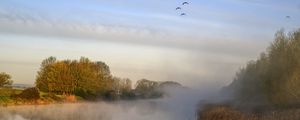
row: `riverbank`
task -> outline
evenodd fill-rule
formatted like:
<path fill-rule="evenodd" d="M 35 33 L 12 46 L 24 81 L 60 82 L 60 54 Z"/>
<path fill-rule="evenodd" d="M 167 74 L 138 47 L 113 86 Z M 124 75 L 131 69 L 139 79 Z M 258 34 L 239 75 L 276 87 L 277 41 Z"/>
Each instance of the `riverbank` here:
<path fill-rule="evenodd" d="M 17 96 L 18 95 L 23 91 L 21 90 L 17 90 L 9 89 L 3 90 L 3 88 L 0 97 L 0 106 L 4 107 L 8 106 L 12 106 L 29 105 L 45 105 L 52 104 L 71 103 L 75 103 L 84 101 L 82 97 L 71 95 L 59 95 L 44 93 L 40 92 L 40 97 L 37 99 L 28 99 Z M 3 92 L 4 90 L 5 92 L 5 93 Z"/>
<path fill-rule="evenodd" d="M 49 99 L 44 99 L 32 100 L 28 100 L 16 99 L 12 99 L 6 98 L 5 102 L 0 102 L 0 107 L 15 106 L 30 105 L 43 105 L 56 104 L 71 103 L 78 103 L 83 101 L 68 101 L 66 100 L 58 101 L 51 99 L 47 98 Z"/>
<path fill-rule="evenodd" d="M 197 120 L 300 120 L 300 109 L 298 108 L 291 108 L 267 110 L 253 112 L 245 111 L 241 109 L 232 107 L 233 106 L 221 105 L 209 105 L 202 107 L 198 112 L 198 116 Z"/>
<path fill-rule="evenodd" d="M 179 104 L 173 101 L 169 99 L 149 99 L 147 100 L 137 100 L 115 101 L 107 102 L 109 101 L 86 102 L 81 102 L 57 104 L 41 105 L 24 105 L 16 106 L 0 107 L 0 120 L 196 120 L 194 112 L 190 112 L 194 108 L 185 104 L 182 106 L 178 106 Z"/>

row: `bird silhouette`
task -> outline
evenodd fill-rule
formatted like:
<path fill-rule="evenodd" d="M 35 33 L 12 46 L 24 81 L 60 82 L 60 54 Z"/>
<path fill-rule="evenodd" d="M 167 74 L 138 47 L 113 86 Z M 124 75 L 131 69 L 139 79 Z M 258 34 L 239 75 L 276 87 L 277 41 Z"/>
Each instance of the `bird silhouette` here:
<path fill-rule="evenodd" d="M 291 16 L 286 16 L 287 19 L 291 18 Z"/>
<path fill-rule="evenodd" d="M 185 13 L 181 13 L 180 16 L 185 16 L 187 14 Z"/>
<path fill-rule="evenodd" d="M 183 2 L 182 5 L 186 5 L 190 3 L 188 2 Z"/>
<path fill-rule="evenodd" d="M 182 8 L 181 7 L 177 7 L 176 10 L 181 10 Z"/>

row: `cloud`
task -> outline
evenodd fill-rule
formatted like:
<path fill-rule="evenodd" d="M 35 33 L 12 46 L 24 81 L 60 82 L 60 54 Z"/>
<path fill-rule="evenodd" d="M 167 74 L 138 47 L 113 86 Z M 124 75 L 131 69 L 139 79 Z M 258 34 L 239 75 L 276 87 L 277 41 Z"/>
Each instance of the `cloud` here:
<path fill-rule="evenodd" d="M 153 78 L 153 80 L 169 80 L 182 81 L 186 84 L 192 85 L 196 81 L 201 81 L 195 84 L 208 84 L 215 85 L 215 81 L 229 80 L 238 66 L 251 58 L 255 58 L 257 54 L 264 50 L 269 41 L 262 39 L 267 37 L 255 36 L 242 28 L 238 29 L 234 28 L 233 22 L 224 24 L 207 19 L 181 18 L 174 16 L 158 13 L 146 15 L 139 15 L 125 12 L 117 13 L 109 11 L 101 11 L 100 15 L 96 13 L 100 11 L 86 10 L 69 10 L 60 12 L 55 15 L 48 14 L 48 12 L 21 7 L 10 7 L 0 8 L 0 33 L 5 34 L 23 35 L 40 38 L 54 37 L 67 42 L 65 43 L 70 43 L 74 41 L 82 43 L 101 42 L 108 42 L 122 44 L 133 44 L 139 46 L 149 46 L 153 49 L 158 46 L 160 50 L 169 49 L 175 54 L 183 54 L 186 56 L 167 57 L 168 54 L 162 54 L 163 57 L 158 58 L 162 66 L 149 66 L 133 64 L 134 67 L 128 67 L 128 61 L 125 65 L 123 70 L 121 65 L 115 65 L 118 73 L 124 73 L 120 76 L 138 77 L 143 76 L 147 78 Z M 255 24 L 261 26 L 266 25 L 261 22 L 256 23 L 256 20 L 251 20 L 232 14 L 223 15 L 220 13 L 215 15 L 216 19 L 221 18 L 227 21 L 236 20 L 248 24 L 245 26 L 252 26 Z M 0 61 L 0 63 L 23 64 L 32 64 L 16 61 Z M 72 48 L 71 52 L 67 53 L 64 45 L 61 54 L 64 49 L 65 55 L 74 54 L 79 55 Z M 148 57 L 143 56 L 142 63 Z M 176 50 L 186 52 L 184 53 L 177 53 Z M 164 61 L 160 58 L 165 58 L 170 59 Z M 154 51 L 153 54 L 160 54 Z M 83 55 L 91 53 L 90 51 Z M 154 23 L 146 23 L 150 21 Z"/>
<path fill-rule="evenodd" d="M 179 32 L 167 31 L 140 26 L 116 25 L 99 24 L 93 23 L 72 22 L 62 21 L 53 21 L 45 17 L 39 15 L 23 14 L 11 12 L 4 12 L 0 13 L 0 32 L 5 33 L 11 33 L 15 34 L 36 36 L 53 37 L 62 37 L 71 38 L 88 41 L 89 40 L 100 41 L 104 41 L 135 44 L 156 46 L 182 49 L 208 52 L 225 54 L 246 55 L 252 54 L 253 50 L 243 48 L 248 48 L 248 44 L 262 48 L 263 45 L 259 43 L 247 41 L 242 41 L 236 40 L 237 38 L 227 38 L 222 36 L 220 37 L 206 35 L 197 34 L 197 32 L 192 32 L 192 34 L 188 34 Z M 234 44 L 234 46 L 227 46 L 231 44 Z M 240 53 L 236 52 L 238 48 Z"/>
<path fill-rule="evenodd" d="M 38 64 L 39 64 L 39 63 L 27 61 L 21 61 L 7 60 L 0 60 L 0 64 L 11 65 L 25 65 L 32 66 Z"/>

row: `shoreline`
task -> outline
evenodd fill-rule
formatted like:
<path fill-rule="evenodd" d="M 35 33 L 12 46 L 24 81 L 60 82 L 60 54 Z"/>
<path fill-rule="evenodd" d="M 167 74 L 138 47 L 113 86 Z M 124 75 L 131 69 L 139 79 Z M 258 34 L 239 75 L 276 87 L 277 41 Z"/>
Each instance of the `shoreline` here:
<path fill-rule="evenodd" d="M 216 105 L 218 104 L 214 105 L 203 106 L 203 108 L 198 110 L 197 112 L 197 116 L 200 116 L 196 119 L 199 120 L 299 120 L 300 118 L 300 108 L 296 108 L 278 109 L 258 110 L 254 111 L 246 111 L 240 108 L 236 108 L 232 106 L 228 105 Z"/>
<path fill-rule="evenodd" d="M 57 101 L 48 99 L 44 100 L 40 99 L 36 100 L 19 100 L 21 99 L 15 100 L 11 99 L 10 101 L 6 102 L 0 102 L 0 107 L 4 107 L 17 106 L 32 105 L 44 105 L 59 104 L 77 103 L 81 103 L 86 101 L 84 100 L 68 101 L 65 100 L 59 101 Z"/>

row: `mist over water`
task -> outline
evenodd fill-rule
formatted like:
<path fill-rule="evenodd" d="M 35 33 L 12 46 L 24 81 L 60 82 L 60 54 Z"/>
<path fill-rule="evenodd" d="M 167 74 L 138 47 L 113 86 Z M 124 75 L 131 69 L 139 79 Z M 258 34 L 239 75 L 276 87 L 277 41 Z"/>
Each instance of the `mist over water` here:
<path fill-rule="evenodd" d="M 126 101 L 106 102 L 86 102 L 82 103 L 66 104 L 41 105 L 31 106 L 17 106 L 2 108 L 0 108 L 0 120 L 196 120 L 196 110 L 200 100 L 208 99 L 212 97 L 213 93 L 207 93 L 207 91 L 202 92 L 198 90 L 184 89 L 172 89 L 169 96 L 161 99 L 139 100 Z M 205 92 L 207 94 L 200 94 Z"/>

